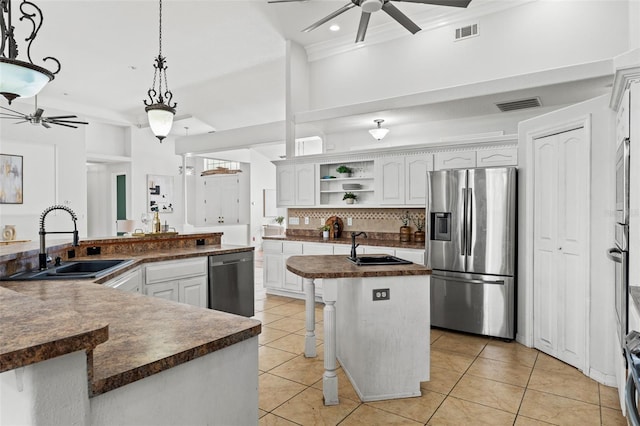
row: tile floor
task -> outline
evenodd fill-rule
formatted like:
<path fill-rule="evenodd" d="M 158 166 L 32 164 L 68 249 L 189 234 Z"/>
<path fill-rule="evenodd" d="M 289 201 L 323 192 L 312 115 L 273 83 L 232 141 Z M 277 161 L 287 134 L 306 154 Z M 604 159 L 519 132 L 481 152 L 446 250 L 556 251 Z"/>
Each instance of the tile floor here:
<path fill-rule="evenodd" d="M 360 401 L 342 370 L 338 372 L 340 405 L 324 407 L 322 393 L 323 353 L 322 338 L 322 305 L 316 305 L 318 358 L 306 359 L 303 354 L 305 326 L 303 300 L 267 295 L 262 287 L 262 272 L 260 262 L 256 262 L 256 318 L 264 323 L 259 340 L 259 391 L 260 425 L 511 425 L 627 425 L 621 413 L 616 389 L 601 385 L 585 376 L 579 371 L 543 353 L 516 343 L 436 329 L 431 329 L 431 380 L 421 384 L 422 397 L 365 403 Z"/>

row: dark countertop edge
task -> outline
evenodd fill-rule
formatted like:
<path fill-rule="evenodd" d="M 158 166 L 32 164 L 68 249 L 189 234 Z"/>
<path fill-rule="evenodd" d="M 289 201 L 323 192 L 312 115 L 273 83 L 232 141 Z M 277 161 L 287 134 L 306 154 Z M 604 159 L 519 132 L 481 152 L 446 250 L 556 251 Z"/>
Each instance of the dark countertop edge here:
<path fill-rule="evenodd" d="M 187 350 L 128 371 L 113 375 L 109 377 L 92 381 L 91 386 L 91 393 L 90 397 L 96 396 L 110 391 L 161 372 L 225 348 L 253 337 L 258 336 L 261 332 L 261 323 L 256 320 L 258 324 L 250 328 L 234 333 L 230 335 L 202 345 L 191 348 Z"/>
<path fill-rule="evenodd" d="M 363 239 L 358 238 L 358 242 L 362 245 L 399 248 L 410 249 L 419 249 L 424 250 L 426 242 L 402 242 L 398 240 Z M 321 237 L 293 236 L 288 236 L 266 236 L 262 237 L 263 240 L 284 241 L 291 241 L 317 243 L 340 244 L 346 244 L 351 245 L 351 238 L 346 238 L 330 239 L 326 240 Z"/>
<path fill-rule="evenodd" d="M 344 255 L 314 255 L 310 256 L 291 256 L 287 261 L 286 266 L 289 271 L 304 278 L 312 278 L 316 279 L 323 278 L 361 278 L 391 276 L 408 276 L 431 275 L 432 271 L 424 266 L 413 263 L 406 265 L 380 265 L 356 266 L 347 261 Z M 321 270 L 323 271 L 315 272 L 305 271 L 290 266 L 289 262 L 293 260 L 295 262 L 296 258 L 303 258 L 307 264 L 310 260 L 310 257 L 316 258 L 325 257 L 330 257 L 335 259 L 330 262 L 334 264 L 336 259 L 343 259 L 343 263 L 354 270 L 332 272 L 329 264 Z"/>

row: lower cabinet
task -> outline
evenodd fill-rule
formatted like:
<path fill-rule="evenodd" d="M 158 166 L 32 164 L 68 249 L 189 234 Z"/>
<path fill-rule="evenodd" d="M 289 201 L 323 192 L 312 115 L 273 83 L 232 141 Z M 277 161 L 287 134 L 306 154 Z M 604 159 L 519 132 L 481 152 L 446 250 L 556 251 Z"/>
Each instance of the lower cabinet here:
<path fill-rule="evenodd" d="M 144 294 L 155 297 L 162 298 L 205 308 L 208 306 L 207 294 L 208 274 L 207 270 L 209 258 L 205 257 L 189 259 L 152 263 L 143 266 L 144 272 Z"/>
<path fill-rule="evenodd" d="M 103 285 L 109 287 L 125 291 L 138 293 L 142 293 L 142 272 L 140 267 L 127 271 L 127 272 L 111 280 L 104 283 Z"/>

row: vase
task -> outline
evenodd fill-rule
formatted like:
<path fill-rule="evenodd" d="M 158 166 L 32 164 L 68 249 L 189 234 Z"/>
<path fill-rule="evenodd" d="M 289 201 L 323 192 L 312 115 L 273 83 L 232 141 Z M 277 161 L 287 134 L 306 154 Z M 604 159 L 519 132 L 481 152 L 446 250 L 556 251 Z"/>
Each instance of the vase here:
<path fill-rule="evenodd" d="M 16 234 L 15 225 L 5 225 L 2 236 L 4 241 L 10 241 L 15 240 L 16 236 Z"/>
<path fill-rule="evenodd" d="M 322 231 L 322 236 L 324 240 L 328 240 L 329 238 L 329 230 L 325 230 L 327 231 Z"/>
<path fill-rule="evenodd" d="M 411 240 L 411 228 L 408 226 L 401 226 L 400 229 L 400 241 L 403 242 L 410 242 Z"/>
<path fill-rule="evenodd" d="M 423 231 L 415 231 L 414 236 L 414 241 L 417 242 L 424 242 L 425 240 L 425 232 Z"/>
<path fill-rule="evenodd" d="M 348 198 L 346 199 L 345 200 L 346 204 L 354 204 L 354 201 L 356 201 L 352 198 Z"/>
<path fill-rule="evenodd" d="M 349 178 L 351 175 L 351 173 L 338 173 L 339 177 L 342 178 Z"/>

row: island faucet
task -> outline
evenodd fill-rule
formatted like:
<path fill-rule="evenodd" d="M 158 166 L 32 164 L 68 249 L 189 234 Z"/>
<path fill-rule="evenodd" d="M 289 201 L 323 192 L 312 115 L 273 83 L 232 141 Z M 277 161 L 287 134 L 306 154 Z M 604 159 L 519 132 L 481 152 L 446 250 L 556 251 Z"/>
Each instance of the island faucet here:
<path fill-rule="evenodd" d="M 78 247 L 79 241 L 77 227 L 77 216 L 69 207 L 61 205 L 54 205 L 44 210 L 40 217 L 40 222 L 39 237 L 40 241 L 39 262 L 39 269 L 43 270 L 47 268 L 47 262 L 48 258 L 46 250 L 45 239 L 45 234 L 52 234 L 73 233 L 73 245 Z M 62 210 L 66 211 L 70 214 L 73 221 L 74 229 L 73 231 L 45 231 L 45 218 L 52 210 Z"/>
<path fill-rule="evenodd" d="M 353 260 L 357 259 L 356 248 L 361 244 L 357 244 L 356 245 L 355 240 L 357 236 L 364 235 L 364 238 L 368 238 L 366 232 L 362 231 L 361 232 L 355 233 L 356 232 L 351 232 L 351 237 L 352 241 L 351 246 L 351 254 L 350 258 Z"/>

